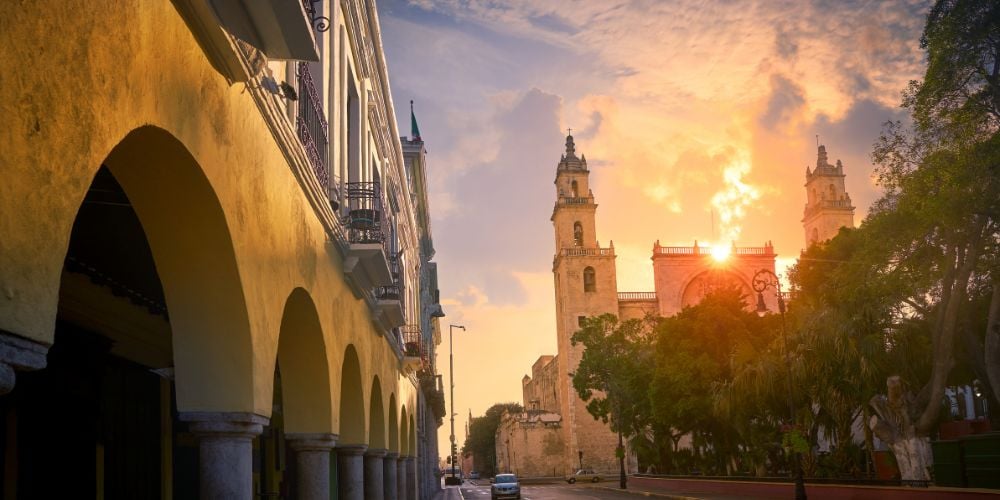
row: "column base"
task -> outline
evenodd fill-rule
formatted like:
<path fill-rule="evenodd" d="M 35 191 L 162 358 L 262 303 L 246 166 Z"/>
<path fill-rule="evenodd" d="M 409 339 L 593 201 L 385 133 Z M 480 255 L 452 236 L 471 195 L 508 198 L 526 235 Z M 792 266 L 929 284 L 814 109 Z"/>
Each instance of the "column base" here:
<path fill-rule="evenodd" d="M 0 395 L 6 394 L 12 391 L 16 382 L 15 371 L 32 371 L 44 368 L 48 362 L 46 358 L 49 346 L 41 343 L 35 342 L 5 331 L 0 330 Z"/>
<path fill-rule="evenodd" d="M 199 462 L 200 498 L 252 498 L 253 493 L 252 464 L 252 439 L 263 431 L 263 426 L 269 422 L 268 418 L 251 413 L 227 412 L 186 412 L 180 414 L 180 420 L 189 422 L 190 431 L 199 438 Z"/>

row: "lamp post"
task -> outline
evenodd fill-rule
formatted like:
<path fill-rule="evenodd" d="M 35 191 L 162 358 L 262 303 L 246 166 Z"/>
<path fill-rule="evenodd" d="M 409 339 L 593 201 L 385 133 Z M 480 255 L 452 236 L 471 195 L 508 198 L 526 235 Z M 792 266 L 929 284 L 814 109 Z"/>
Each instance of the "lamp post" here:
<path fill-rule="evenodd" d="M 782 293 L 780 280 L 774 272 L 766 269 L 760 269 L 753 277 L 751 285 L 753 289 L 757 294 L 757 304 L 756 311 L 759 316 L 763 317 L 768 310 L 762 293 L 769 289 L 774 289 L 778 304 L 778 308 L 781 318 L 781 329 L 784 352 L 784 358 L 787 374 L 786 378 L 787 384 L 787 397 L 792 427 L 796 421 L 796 413 L 792 393 L 793 387 L 791 379 L 791 365 L 787 341 L 785 315 L 786 307 Z M 795 488 L 795 499 L 806 500 L 806 494 L 801 464 L 801 457 L 797 451 L 793 451 L 793 461 Z"/>
<path fill-rule="evenodd" d="M 454 374 L 453 351 L 453 329 L 458 328 L 465 332 L 465 327 L 460 325 L 449 325 L 449 366 L 450 388 L 451 409 L 450 426 L 451 427 L 450 438 L 451 447 L 450 451 L 452 467 L 452 474 L 454 478 L 454 469 L 457 457 L 456 450 L 455 422 L 454 401 Z"/>

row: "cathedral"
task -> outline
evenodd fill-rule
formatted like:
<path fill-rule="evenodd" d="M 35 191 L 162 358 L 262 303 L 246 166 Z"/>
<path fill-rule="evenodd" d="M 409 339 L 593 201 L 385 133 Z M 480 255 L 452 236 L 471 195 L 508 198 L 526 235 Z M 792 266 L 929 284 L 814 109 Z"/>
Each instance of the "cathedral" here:
<path fill-rule="evenodd" d="M 775 251 L 770 241 L 759 247 L 701 247 L 696 240 L 692 246 L 662 246 L 657 239 L 651 253 L 655 291 L 627 292 L 617 291 L 614 243 L 602 248 L 597 238 L 595 218 L 598 206 L 589 185 L 589 172 L 585 155 L 577 156 L 573 137 L 569 135 L 555 173 L 555 203 L 551 217 L 555 238 L 553 268 L 556 311 L 557 355 L 541 355 L 522 380 L 524 413 L 504 415 L 496 435 L 497 470 L 511 471 L 523 477 L 564 475 L 584 467 L 611 474 L 619 469 L 616 455 L 617 437 L 609 427 L 591 416 L 573 388 L 571 376 L 583 356 L 583 345 L 572 346 L 570 339 L 586 317 L 610 313 L 624 320 L 644 317 L 649 314 L 667 317 L 697 303 L 708 293 L 721 286 L 738 287 L 752 298 L 751 279 L 758 270 L 775 271 Z M 844 226 L 853 227 L 854 208 L 845 188 L 843 164 L 829 165 L 825 146 L 819 146 L 816 167 L 806 169 L 807 202 L 802 219 L 807 245 L 829 240 Z M 777 311 L 777 297 L 765 293 L 764 301 L 770 311 Z M 634 455 L 627 462 L 630 474 L 638 471 Z"/>

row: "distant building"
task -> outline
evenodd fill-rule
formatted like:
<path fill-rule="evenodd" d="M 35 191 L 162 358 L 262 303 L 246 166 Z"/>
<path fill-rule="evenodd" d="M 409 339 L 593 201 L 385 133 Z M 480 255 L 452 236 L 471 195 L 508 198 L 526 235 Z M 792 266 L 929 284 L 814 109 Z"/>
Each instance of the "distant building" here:
<path fill-rule="evenodd" d="M 820 144 L 815 169 L 811 170 L 806 166 L 806 184 L 807 200 L 802 219 L 807 246 L 826 241 L 836 236 L 842 227 L 854 227 L 854 207 L 845 186 L 845 175 L 841 161 L 837 160 L 835 165 L 828 164 L 826 147 Z"/>
<path fill-rule="evenodd" d="M 649 314 L 668 316 L 697 303 L 714 288 L 736 286 L 752 298 L 751 281 L 755 272 L 764 268 L 774 273 L 775 252 L 769 241 L 760 247 L 741 247 L 713 248 L 695 243 L 689 247 L 661 246 L 658 240 L 654 245 L 652 255 L 655 290 L 647 292 L 618 292 L 614 245 L 601 246 L 596 235 L 596 201 L 589 185 L 589 173 L 585 155 L 576 156 L 574 138 L 567 135 L 565 149 L 556 169 L 556 201 L 551 218 L 554 226 L 556 250 L 553 262 L 556 303 L 558 354 L 541 356 L 533 365 L 531 375 L 522 379 L 524 414 L 506 414 L 497 433 L 497 456 L 500 464 L 521 475 L 562 475 L 582 466 L 609 473 L 619 469 L 616 457 L 617 438 L 606 425 L 593 419 L 572 386 L 571 375 L 580 362 L 584 347 L 571 345 L 570 339 L 586 317 L 609 313 L 624 319 L 641 318 Z M 764 299 L 770 309 L 777 310 L 776 298 L 772 294 Z M 628 465 L 633 473 L 637 465 L 633 456 Z"/>

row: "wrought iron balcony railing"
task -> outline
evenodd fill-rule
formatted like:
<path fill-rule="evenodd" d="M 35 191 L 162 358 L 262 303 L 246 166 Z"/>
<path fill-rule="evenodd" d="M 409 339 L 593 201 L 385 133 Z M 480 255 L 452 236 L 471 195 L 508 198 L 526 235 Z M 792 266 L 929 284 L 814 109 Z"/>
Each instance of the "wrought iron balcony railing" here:
<path fill-rule="evenodd" d="M 399 285 L 391 285 L 385 286 L 376 287 L 375 292 L 376 297 L 381 300 L 400 300 L 401 296 L 401 291 Z"/>
<path fill-rule="evenodd" d="M 400 328 L 404 345 L 404 354 L 408 357 L 415 357 L 424 358 L 425 351 L 423 346 L 422 333 L 419 325 L 407 325 Z"/>
<path fill-rule="evenodd" d="M 389 265 L 390 273 L 393 281 L 392 285 L 382 286 L 376 287 L 375 292 L 376 297 L 381 300 L 401 300 L 404 291 L 404 287 L 401 274 L 399 268 L 399 258 L 395 255 L 390 255 L 387 260 Z"/>
<path fill-rule="evenodd" d="M 343 223 L 348 233 L 348 239 L 350 243 L 377 243 L 385 245 L 385 238 L 383 227 L 383 209 L 381 192 L 379 182 L 352 182 L 346 184 L 346 213 L 343 218 Z"/>
<path fill-rule="evenodd" d="M 329 161 L 329 132 L 328 123 L 323 112 L 322 101 L 311 76 L 308 63 L 300 62 L 297 68 L 298 85 L 299 89 L 296 128 L 297 134 L 306 152 L 316 176 L 327 195 L 331 196 L 331 171 Z"/>

